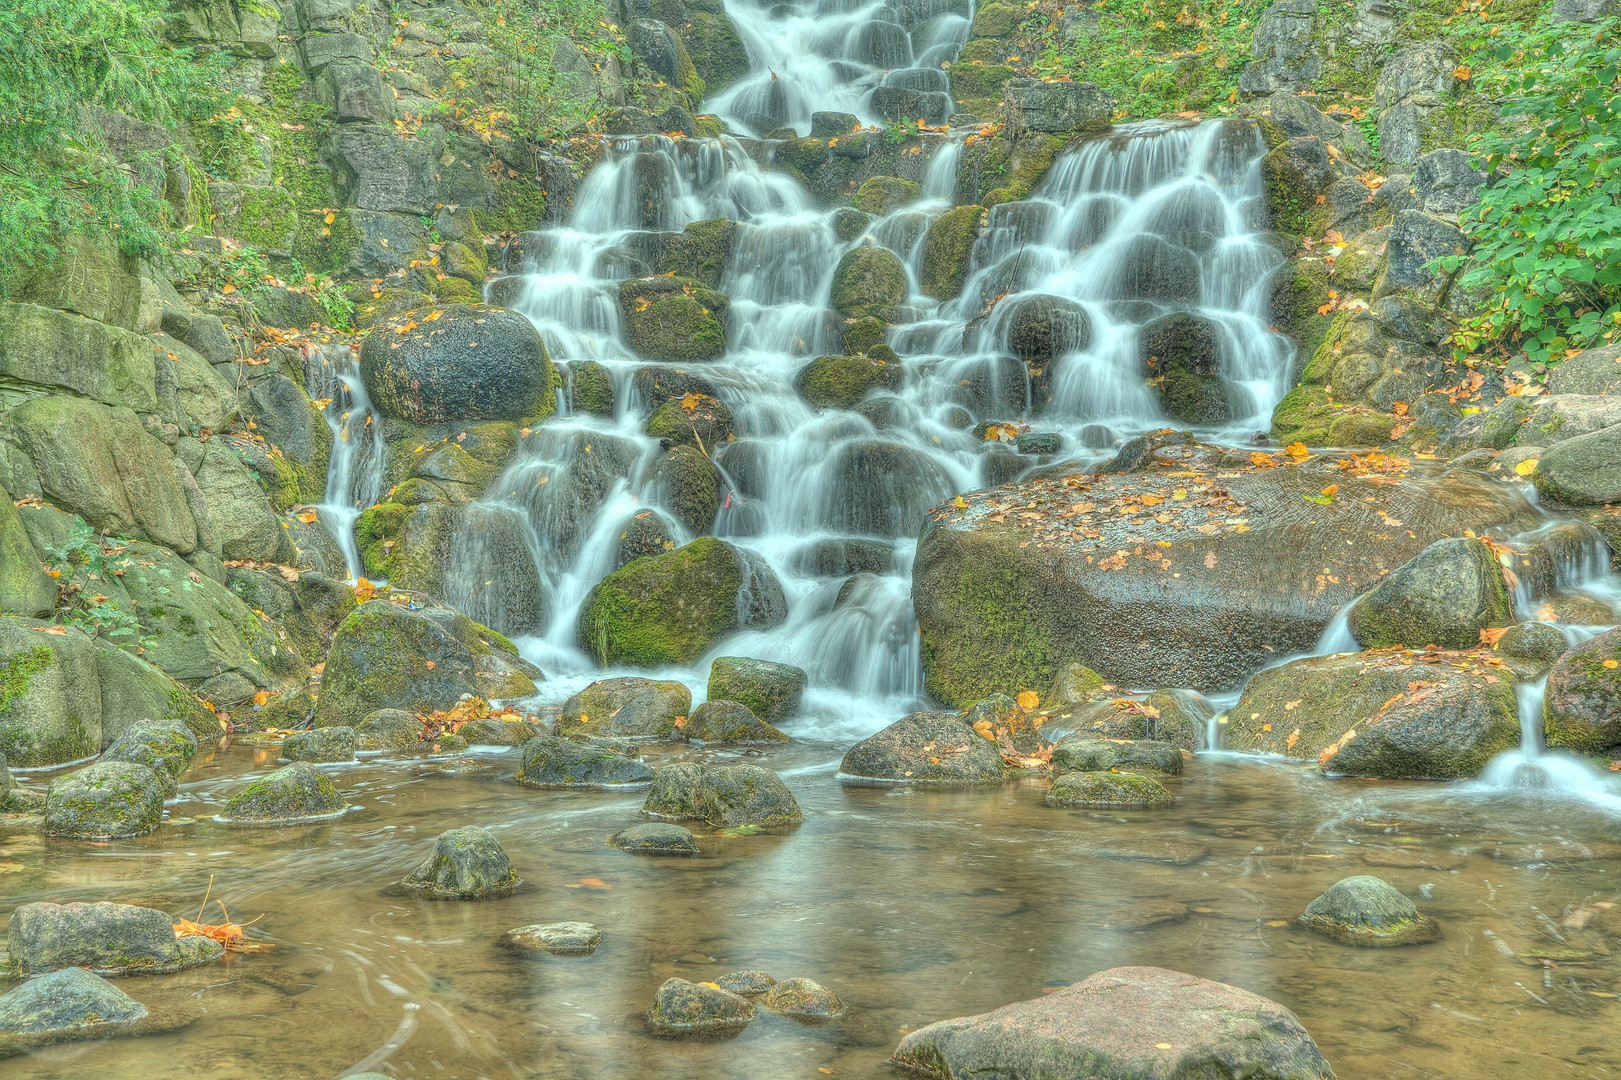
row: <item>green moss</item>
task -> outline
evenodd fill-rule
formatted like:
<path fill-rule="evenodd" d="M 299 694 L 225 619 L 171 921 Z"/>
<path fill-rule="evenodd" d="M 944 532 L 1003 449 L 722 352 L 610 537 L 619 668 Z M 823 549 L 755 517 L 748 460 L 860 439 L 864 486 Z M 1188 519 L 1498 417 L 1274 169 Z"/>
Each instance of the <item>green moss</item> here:
<path fill-rule="evenodd" d="M 898 258 L 886 248 L 869 245 L 853 248 L 842 256 L 835 270 L 831 294 L 833 306 L 847 316 L 879 315 L 906 300 L 908 284 L 905 269 Z"/>
<path fill-rule="evenodd" d="M 978 7 L 970 32 L 970 38 L 995 38 L 1006 37 L 1014 33 L 1020 23 L 1020 10 L 1013 5 L 995 2 Z"/>
<path fill-rule="evenodd" d="M 1035 134 L 1026 136 L 1006 152 L 1005 161 L 1006 182 L 985 194 L 980 204 L 987 209 L 1001 203 L 1026 199 L 1051 166 L 1064 141 L 1053 135 Z"/>
<path fill-rule="evenodd" d="M 698 281 L 713 287 L 719 284 L 730 254 L 736 223 L 728 219 L 720 218 L 692 223 L 685 228 L 680 236 L 671 238 L 658 269 L 662 273 Z"/>
<path fill-rule="evenodd" d="M 505 180 L 496 184 L 491 205 L 480 211 L 480 225 L 491 233 L 518 232 L 539 228 L 545 214 L 546 204 L 544 191 L 531 180 L 522 178 Z"/>
<path fill-rule="evenodd" d="M 266 253 L 289 251 L 288 239 L 296 234 L 297 214 L 291 194 L 283 189 L 250 187 L 242 189 L 242 199 L 239 217 L 232 227 L 236 239 L 251 247 Z"/>
<path fill-rule="evenodd" d="M 1049 632 L 1031 612 L 1040 610 L 1040 604 L 1027 603 L 1024 594 L 1044 587 L 1029 574 L 1016 549 L 1009 551 L 993 537 L 975 537 L 978 550 L 964 561 L 948 608 L 973 614 L 921 638 L 922 659 L 928 692 L 945 705 L 962 709 L 997 693 L 1015 694 L 1023 689 L 1050 685 L 1058 665 L 1069 658 L 1056 653 Z"/>
<path fill-rule="evenodd" d="M 921 185 L 915 182 L 887 176 L 876 176 L 865 181 L 851 198 L 850 206 L 876 217 L 884 216 L 917 200 L 921 194 Z"/>
<path fill-rule="evenodd" d="M 603 663 L 650 667 L 691 664 L 714 640 L 738 625 L 737 594 L 743 583 L 742 570 L 729 545 L 712 538 L 701 538 L 671 553 L 637 559 L 604 579 L 588 597 L 580 612 L 580 642 Z"/>
<path fill-rule="evenodd" d="M 953 95 L 962 99 L 979 98 L 997 98 L 1001 96 L 1003 85 L 1009 80 L 1018 76 L 1018 71 L 1005 64 L 958 63 L 951 68 L 950 76 Z"/>
<path fill-rule="evenodd" d="M 899 387 L 901 374 L 900 366 L 863 356 L 826 356 L 814 360 L 800 371 L 795 380 L 795 388 L 812 403 L 820 407 L 849 409 L 874 389 Z"/>
<path fill-rule="evenodd" d="M 48 646 L 40 645 L 14 655 L 0 663 L 0 721 L 12 720 L 15 716 L 17 699 L 27 694 L 34 676 L 49 668 L 54 663 L 54 655 Z M 42 764 L 72 760 L 80 756 L 85 743 L 81 733 L 72 734 L 65 740 L 50 740 L 62 745 L 43 745 L 32 740 L 22 741 L 25 731 L 16 727 L 0 740 L 0 752 L 7 756 L 15 766 L 36 762 Z"/>
<path fill-rule="evenodd" d="M 1286 146 L 1270 152 L 1262 164 L 1262 176 L 1267 205 L 1270 211 L 1274 230 L 1288 235 L 1301 236 L 1314 232 L 1312 219 L 1317 210 L 1316 191 L 1301 172 L 1295 167 Z"/>
<path fill-rule="evenodd" d="M 1295 338 L 1302 355 L 1314 356 L 1326 340 L 1336 318 L 1335 314 L 1318 312 L 1331 303 L 1328 265 L 1324 261 L 1303 259 L 1296 262 L 1283 300 L 1283 310 L 1276 314 L 1283 316 L 1285 329 Z"/>
<path fill-rule="evenodd" d="M 396 503 L 380 503 L 363 511 L 355 523 L 356 542 L 367 573 L 379 577 L 387 577 L 391 555 L 387 544 L 397 544 L 402 537 L 405 523 L 414 511 L 414 507 Z"/>
<path fill-rule="evenodd" d="M 968 265 L 970 251 L 979 231 L 982 208 L 976 205 L 958 207 L 939 216 L 931 224 L 925 243 L 920 273 L 920 287 L 924 293 L 942 300 L 953 299 L 960 293 Z"/>

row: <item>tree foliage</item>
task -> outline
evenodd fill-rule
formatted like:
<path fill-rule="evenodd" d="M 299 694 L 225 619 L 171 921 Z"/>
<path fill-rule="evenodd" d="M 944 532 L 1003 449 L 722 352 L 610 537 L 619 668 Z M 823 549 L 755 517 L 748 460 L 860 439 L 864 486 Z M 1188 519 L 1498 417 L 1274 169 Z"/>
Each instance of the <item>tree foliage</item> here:
<path fill-rule="evenodd" d="M 1535 362 L 1556 362 L 1569 352 L 1615 339 L 1621 326 L 1621 23 L 1613 19 L 1590 25 L 1558 24 L 1545 17 L 1530 28 L 1502 27 L 1485 50 L 1494 62 L 1493 89 L 1503 99 L 1503 125 L 1476 141 L 1491 178 L 1478 205 L 1463 214 L 1462 227 L 1476 243 L 1471 253 L 1439 260 L 1442 269 L 1461 270 L 1458 286 L 1488 290 L 1495 299 L 1455 335 L 1460 355 L 1494 344 L 1521 349 Z"/>

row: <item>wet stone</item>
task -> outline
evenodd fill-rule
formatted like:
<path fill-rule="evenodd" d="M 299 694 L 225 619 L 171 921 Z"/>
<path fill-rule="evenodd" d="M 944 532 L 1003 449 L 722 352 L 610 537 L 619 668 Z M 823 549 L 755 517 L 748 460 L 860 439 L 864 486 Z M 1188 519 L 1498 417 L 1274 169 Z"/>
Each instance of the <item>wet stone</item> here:
<path fill-rule="evenodd" d="M 1054 432 L 1045 433 L 1027 433 L 1018 435 L 1015 445 L 1018 454 L 1036 456 L 1058 453 L 1062 447 L 1062 434 Z"/>
<path fill-rule="evenodd" d="M 1152 899 L 1122 905 L 1107 911 L 1103 921 L 1103 928 L 1131 932 L 1145 930 L 1156 926 L 1179 922 L 1187 918 L 1189 911 L 1186 905 L 1166 899 Z"/>
<path fill-rule="evenodd" d="M 57 1038 L 97 1038 L 144 1019 L 149 1015 L 147 1009 L 108 981 L 79 967 L 70 967 L 26 982 L 0 997 L 0 1033 L 51 1036 Z"/>
<path fill-rule="evenodd" d="M 422 722 L 411 713 L 398 709 L 380 709 L 367 715 L 357 729 L 360 736 L 375 742 L 378 748 L 386 750 L 405 750 L 414 746 L 420 741 L 422 733 Z"/>
<path fill-rule="evenodd" d="M 632 854 L 657 855 L 691 855 L 699 853 L 692 831 L 673 823 L 653 822 L 630 827 L 614 834 L 610 839 L 611 845 Z"/>
<path fill-rule="evenodd" d="M 1384 947 L 1427 942 L 1438 937 L 1438 929 L 1432 921 L 1418 913 L 1414 904 L 1400 891 L 1380 878 L 1367 875 L 1344 878 L 1308 904 L 1300 920 L 1308 927 L 1346 944 L 1371 947 Z"/>
<path fill-rule="evenodd" d="M 513 951 L 523 953 L 547 952 L 556 955 L 590 955 L 602 941 L 602 932 L 596 925 L 583 922 L 566 921 L 556 923 L 532 925 L 516 928 L 505 933 L 499 941 L 502 946 Z"/>
<path fill-rule="evenodd" d="M 727 991 L 673 977 L 658 988 L 648 1018 L 654 1032 L 667 1036 L 727 1034 L 739 1030 L 755 1017 L 756 1007 L 745 998 Z"/>
<path fill-rule="evenodd" d="M 1054 806 L 1103 808 L 1161 808 L 1170 806 L 1174 799 L 1158 781 L 1149 777 L 1130 773 L 1106 772 L 1073 772 L 1056 777 L 1045 798 L 1046 804 Z"/>
<path fill-rule="evenodd" d="M 470 745 L 521 746 L 537 735 L 534 729 L 525 722 L 509 722 L 485 718 L 472 720 L 462 725 L 458 732 Z"/>
<path fill-rule="evenodd" d="M 754 996 L 766 993 L 776 984 L 776 980 L 764 971 L 751 969 L 732 972 L 721 976 L 713 981 L 722 989 L 741 996 Z"/>
<path fill-rule="evenodd" d="M 433 853 L 410 873 L 402 882 L 404 888 L 432 899 L 455 900 L 489 899 L 510 895 L 521 882 L 506 853 L 492 833 L 482 827 L 468 826 L 445 832 L 438 837 Z"/>
<path fill-rule="evenodd" d="M 67 968 L 82 967 L 100 976 L 147 973 L 169 973 L 217 959 L 224 951 L 220 943 L 201 937 L 176 938 L 170 916 L 152 908 L 116 903 L 38 903 L 24 904 L 13 912 L 7 934 L 8 967 L 21 976 L 36 976 Z"/>
<path fill-rule="evenodd" d="M 179 720 L 140 722 L 130 728 L 103 751 L 101 760 L 129 762 L 150 767 L 164 785 L 165 796 L 173 797 L 177 792 L 179 779 L 188 768 L 197 750 L 196 736 Z"/>
<path fill-rule="evenodd" d="M 346 726 L 334 726 L 311 729 L 287 736 L 283 741 L 282 757 L 293 762 L 330 763 L 354 761 L 359 737 L 354 728 Z"/>
<path fill-rule="evenodd" d="M 1070 738 L 1059 742 L 1052 750 L 1052 764 L 1057 774 L 1114 770 L 1127 772 L 1156 773 L 1168 775 L 1181 775 L 1184 765 L 1182 750 L 1172 744 L 1147 740 L 1123 741 Z"/>
<path fill-rule="evenodd" d="M 524 744 L 521 764 L 515 777 L 519 784 L 532 787 L 607 787 L 645 784 L 653 781 L 653 770 L 643 762 L 623 756 L 606 747 L 581 743 L 554 736 L 539 736 Z"/>
<path fill-rule="evenodd" d="M 745 705 L 735 701 L 711 700 L 698 707 L 680 731 L 688 740 L 711 744 L 760 744 L 791 741 L 789 737 L 770 724 L 761 720 Z"/>
<path fill-rule="evenodd" d="M 298 762 L 281 768 L 258 780 L 252 782 L 227 802 L 221 816 L 232 823 L 273 825 L 292 824 L 334 817 L 344 812 L 347 805 L 331 780 L 306 762 Z"/>
<path fill-rule="evenodd" d="M 843 1015 L 846 1007 L 834 992 L 809 979 L 803 978 L 793 978 L 775 984 L 763 995 L 762 1004 L 780 1014 L 798 1019 L 828 1019 Z"/>
<path fill-rule="evenodd" d="M 156 829 L 161 821 L 165 786 L 153 769 L 131 762 L 103 761 L 52 780 L 47 791 L 43 830 L 47 835 L 92 839 L 120 838 L 144 835 Z"/>

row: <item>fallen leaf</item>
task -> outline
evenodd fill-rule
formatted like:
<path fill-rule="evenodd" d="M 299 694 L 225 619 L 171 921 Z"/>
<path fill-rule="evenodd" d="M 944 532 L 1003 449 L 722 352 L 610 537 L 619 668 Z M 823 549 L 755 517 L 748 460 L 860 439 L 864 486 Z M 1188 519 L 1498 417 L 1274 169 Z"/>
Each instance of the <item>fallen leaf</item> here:
<path fill-rule="evenodd" d="M 1021 709 L 1029 710 L 1033 710 L 1039 706 L 1039 695 L 1034 691 L 1026 690 L 1019 693 L 1016 698 L 1017 703 Z"/>

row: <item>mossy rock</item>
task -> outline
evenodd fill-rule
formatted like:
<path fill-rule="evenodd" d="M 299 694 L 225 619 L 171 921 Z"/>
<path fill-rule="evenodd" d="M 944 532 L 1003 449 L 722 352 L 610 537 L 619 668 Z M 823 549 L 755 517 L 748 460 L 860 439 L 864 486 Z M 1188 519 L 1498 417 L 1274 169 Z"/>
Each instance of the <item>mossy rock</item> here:
<path fill-rule="evenodd" d="M 730 439 L 733 421 L 731 410 L 720 399 L 698 394 L 688 407 L 688 399 L 667 401 L 658 406 L 647 419 L 644 429 L 649 436 L 681 445 L 696 447 L 709 453 Z"/>
<path fill-rule="evenodd" d="M 767 769 L 750 765 L 709 766 L 686 762 L 655 769 L 653 786 L 643 807 L 643 814 L 669 820 L 702 819 L 719 828 L 776 828 L 798 826 L 804 817 L 794 797 L 776 774 Z"/>
<path fill-rule="evenodd" d="M 611 374 L 606 367 L 595 361 L 574 361 L 570 365 L 572 377 L 572 406 L 576 411 L 606 417 L 613 416 L 615 403 L 615 390 Z"/>
<path fill-rule="evenodd" d="M 1055 676 L 1053 682 L 1040 702 L 1048 709 L 1068 705 L 1074 705 L 1094 700 L 1103 690 L 1105 683 L 1101 675 L 1082 664 L 1073 662 L 1062 666 Z"/>
<path fill-rule="evenodd" d="M 756 1007 L 745 998 L 719 988 L 672 977 L 658 988 L 654 1003 L 648 1014 L 649 1023 L 656 1033 L 681 1036 L 716 1031 L 735 1031 L 747 1025 L 755 1016 Z"/>
<path fill-rule="evenodd" d="M 161 821 L 165 785 L 154 771 L 144 765 L 121 761 L 98 762 L 54 779 L 47 790 L 43 829 L 46 835 L 88 839 L 124 838 L 143 835 L 156 829 Z"/>
<path fill-rule="evenodd" d="M 176 938 L 172 919 L 167 913 L 150 908 L 109 902 L 61 904 L 43 902 L 25 904 L 14 910 L 8 932 L 8 956 L 12 974 L 35 977 L 64 969 L 81 968 L 101 976 L 171 973 L 219 959 L 225 951 L 217 941 L 200 937 Z"/>
<path fill-rule="evenodd" d="M 1419 913 L 1412 901 L 1390 884 L 1377 877 L 1361 875 L 1343 879 L 1308 904 L 1301 918 L 1302 924 L 1346 944 L 1367 947 L 1389 947 L 1433 941 L 1439 934 L 1435 923 Z"/>
<path fill-rule="evenodd" d="M 406 750 L 416 745 L 421 739 L 424 731 L 423 722 L 411 713 L 398 709 L 380 709 L 367 714 L 356 729 L 362 741 L 359 745 L 365 745 L 367 739 L 378 748 L 388 750 Z"/>
<path fill-rule="evenodd" d="M 520 766 L 515 776 L 516 783 L 530 787 L 613 787 L 642 785 L 652 782 L 653 770 L 641 761 L 616 753 L 604 747 L 581 743 L 554 736 L 541 736 L 524 743 Z"/>
<path fill-rule="evenodd" d="M 724 351 L 730 299 L 694 280 L 672 277 L 630 279 L 621 285 L 620 298 L 627 342 L 638 355 L 650 360 L 679 363 L 717 359 Z"/>
<path fill-rule="evenodd" d="M 400 883 L 405 891 L 430 899 L 447 900 L 477 900 L 498 898 L 512 894 L 522 882 L 506 853 L 493 834 L 484 828 L 469 826 L 447 831 L 438 837 L 432 854 Z"/>
<path fill-rule="evenodd" d="M 976 205 L 959 206 L 939 216 L 931 223 L 925 242 L 920 272 L 920 286 L 923 292 L 940 300 L 953 299 L 960 293 L 968 266 L 970 252 L 979 232 L 982 208 Z"/>
<path fill-rule="evenodd" d="M 952 93 L 965 99 L 976 98 L 996 98 L 1001 96 L 1004 84 L 1020 75 L 1015 68 L 1002 63 L 957 63 L 950 70 Z"/>
<path fill-rule="evenodd" d="M 841 761 L 839 775 L 856 780 L 935 786 L 975 785 L 1003 783 L 1009 771 L 996 746 L 983 738 L 957 715 L 943 712 L 917 712 L 901 719 L 852 747 Z"/>
<path fill-rule="evenodd" d="M 886 176 L 874 176 L 861 184 L 851 199 L 850 206 L 876 217 L 881 217 L 914 203 L 921 197 L 921 185 L 913 181 Z"/>
<path fill-rule="evenodd" d="M 745 705 L 738 702 L 712 699 L 699 706 L 681 729 L 681 734 L 688 740 L 711 744 L 766 744 L 792 741 L 789 737 L 770 724 L 760 719 Z"/>
<path fill-rule="evenodd" d="M 902 371 L 898 362 L 892 363 L 866 356 L 824 356 L 812 361 L 799 371 L 794 380 L 795 389 L 811 403 L 823 408 L 849 409 L 873 391 L 898 389 L 902 381 Z"/>
<path fill-rule="evenodd" d="M 566 737 L 667 738 L 675 731 L 675 724 L 686 717 L 691 710 L 692 694 L 683 684 L 673 681 L 657 681 L 633 677 L 621 677 L 594 682 L 566 701 L 559 720 L 559 732 Z"/>
<path fill-rule="evenodd" d="M 766 564 L 736 547 L 712 538 L 701 538 L 675 551 L 637 560 L 607 576 L 588 596 L 579 615 L 580 642 L 603 663 L 637 666 L 687 665 L 730 632 L 740 628 L 768 628 L 786 619 L 786 602 L 779 582 Z"/>
<path fill-rule="evenodd" d="M 361 351 L 361 374 L 375 407 L 384 415 L 418 424 L 465 423 L 483 420 L 514 420 L 540 418 L 555 412 L 554 371 L 540 334 L 525 317 L 505 309 L 481 304 L 450 304 L 443 307 L 413 310 L 377 327 L 366 339 Z"/>
<path fill-rule="evenodd" d="M 345 801 L 331 780 L 308 763 L 298 761 L 250 783 L 228 801 L 220 816 L 233 824 L 262 825 L 289 825 L 338 817 L 346 810 Z"/>
<path fill-rule="evenodd" d="M 1073 772 L 1096 772 L 1113 770 L 1146 774 L 1181 775 L 1184 765 L 1182 751 L 1171 743 L 1148 740 L 1124 741 L 1070 737 L 1062 740 L 1052 748 L 1052 761 L 1054 772 L 1060 775 Z"/>
<path fill-rule="evenodd" d="M 1544 705 L 1544 737 L 1548 746 L 1591 755 L 1614 756 L 1621 752 L 1621 630 L 1609 630 L 1565 652 L 1553 666 L 1546 683 Z"/>
<path fill-rule="evenodd" d="M 691 534 L 700 535 L 711 532 L 721 505 L 723 478 L 714 464 L 696 447 L 682 444 L 672 447 L 655 461 L 649 475 L 649 491 L 658 504 L 669 510 Z"/>
<path fill-rule="evenodd" d="M 101 761 L 123 761 L 143 765 L 152 770 L 163 784 L 165 797 L 173 797 L 177 792 L 179 779 L 184 775 L 198 749 L 197 737 L 180 720 L 142 722 L 131 727 L 103 751 Z"/>
<path fill-rule="evenodd" d="M 89 757 L 102 749 L 101 703 L 94 689 L 98 685 L 97 650 L 88 637 L 74 629 L 62 634 L 42 634 L 48 624 L 29 619 L 0 617 L 0 752 L 17 768 L 60 764 Z"/>
<path fill-rule="evenodd" d="M 866 245 L 849 250 L 841 258 L 834 272 L 831 298 L 833 306 L 846 316 L 858 318 L 870 314 L 878 314 L 904 302 L 907 297 L 908 283 L 905 269 L 897 256 L 886 248 Z"/>
<path fill-rule="evenodd" d="M 661 274 L 667 274 L 701 283 L 712 289 L 719 285 L 730 257 L 737 224 L 729 219 L 719 218 L 691 223 L 680 234 L 669 237 L 658 267 Z"/>
<path fill-rule="evenodd" d="M 712 662 L 706 690 L 708 699 L 739 702 L 761 720 L 769 724 L 778 724 L 794 715 L 802 699 L 808 676 L 804 669 L 789 665 L 743 657 L 718 657 Z"/>
<path fill-rule="evenodd" d="M 1007 37 L 1015 33 L 1021 20 L 1021 10 L 1013 5 L 997 2 L 993 2 L 977 8 L 970 32 L 970 39 Z"/>
<path fill-rule="evenodd" d="M 1100 808 L 1162 808 L 1170 806 L 1174 800 L 1161 783 L 1147 776 L 1112 771 L 1108 772 L 1073 772 L 1059 776 L 1054 780 L 1044 801 L 1051 806 Z"/>
<path fill-rule="evenodd" d="M 1482 630 L 1512 621 L 1512 604 L 1498 556 L 1480 540 L 1460 537 L 1438 541 L 1390 574 L 1351 608 L 1349 627 L 1356 640 L 1367 649 L 1405 645 L 1411 648 L 1433 645 L 1451 649 L 1466 649 L 1479 645 Z"/>
<path fill-rule="evenodd" d="M 327 763 L 339 763 L 353 761 L 358 747 L 358 734 L 354 728 L 346 726 L 331 726 L 296 732 L 286 737 L 282 745 L 282 756 L 292 762 Z"/>

